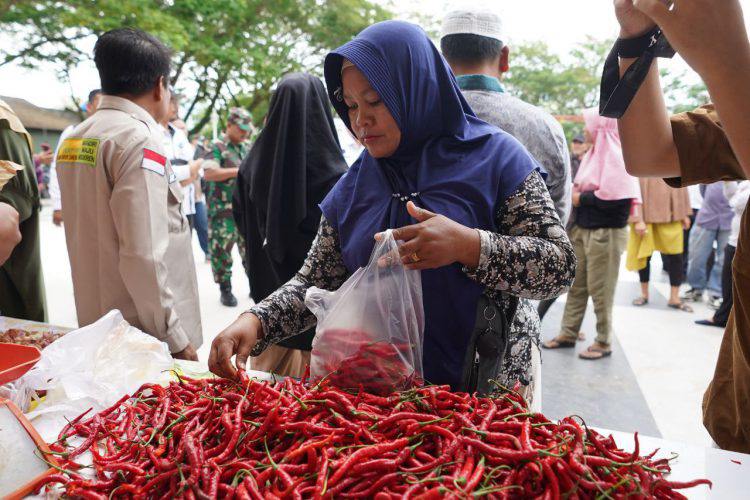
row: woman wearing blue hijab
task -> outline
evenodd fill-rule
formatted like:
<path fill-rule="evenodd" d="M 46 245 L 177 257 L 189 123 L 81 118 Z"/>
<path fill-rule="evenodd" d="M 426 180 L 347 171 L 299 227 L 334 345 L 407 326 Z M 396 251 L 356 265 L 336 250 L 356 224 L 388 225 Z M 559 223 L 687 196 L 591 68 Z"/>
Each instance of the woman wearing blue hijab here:
<path fill-rule="evenodd" d="M 462 96 L 450 69 L 422 29 L 406 22 L 386 21 L 367 28 L 354 39 L 328 55 L 324 66 L 329 97 L 341 118 L 366 149 L 321 204 L 323 215 L 318 234 L 306 261 L 296 277 L 239 318 L 215 339 L 208 364 L 213 372 L 226 376 L 236 375 L 229 358 L 237 353 L 237 367 L 244 367 L 248 355 L 257 355 L 267 346 L 309 328 L 316 320 L 303 304 L 306 290 L 312 286 L 334 291 L 357 269 L 368 262 L 377 235 L 388 228 L 398 228 L 393 236 L 402 241 L 401 258 L 408 267 L 422 271 L 425 318 L 423 359 L 425 379 L 431 383 L 448 384 L 455 389 L 476 389 L 466 381 L 484 330 L 502 330 L 494 320 L 496 309 L 511 322 L 509 335 L 502 343 L 489 345 L 500 350 L 493 378 L 510 385 L 518 381 L 527 386 L 527 397 L 533 388 L 532 353 L 538 349 L 539 319 L 527 299 L 549 298 L 563 293 L 573 281 L 576 257 L 557 216 L 537 164 L 514 138 L 477 118 Z"/>

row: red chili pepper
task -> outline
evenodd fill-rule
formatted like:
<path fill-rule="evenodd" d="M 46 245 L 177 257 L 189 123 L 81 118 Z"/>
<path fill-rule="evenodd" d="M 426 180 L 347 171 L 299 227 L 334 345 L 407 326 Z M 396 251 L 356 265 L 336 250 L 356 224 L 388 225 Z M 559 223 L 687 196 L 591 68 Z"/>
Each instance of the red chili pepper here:
<path fill-rule="evenodd" d="M 77 446 L 62 440 L 50 448 L 61 456 L 61 468 L 69 472 L 52 475 L 46 482 L 65 485 L 66 495 L 98 499 L 98 495 L 143 497 L 145 492 L 155 498 L 271 498 L 334 497 L 351 498 L 469 496 L 478 492 L 492 497 L 583 498 L 604 493 L 612 497 L 648 495 L 658 498 L 680 498 L 677 488 L 699 486 L 708 482 L 672 483 L 663 478 L 670 471 L 667 459 L 639 455 L 638 440 L 632 453 L 619 449 L 611 437 L 604 438 L 567 417 L 558 424 L 530 411 L 517 394 L 510 393 L 494 398 L 448 392 L 446 387 L 421 387 L 387 396 L 368 393 L 364 382 L 352 393 L 340 390 L 326 381 L 309 385 L 290 379 L 272 385 L 240 376 L 241 384 L 221 379 L 199 380 L 184 379 L 165 388 L 150 385 L 101 414 L 73 420 L 65 429 Z M 372 356 L 358 361 L 362 368 L 373 369 L 383 377 L 395 377 L 390 365 L 379 361 L 376 355 L 395 352 L 376 345 L 367 345 L 363 351 Z M 82 467 L 76 457 L 88 450 L 93 458 L 93 479 L 74 472 Z"/>
<path fill-rule="evenodd" d="M 315 489 L 315 500 L 318 500 L 322 498 L 328 486 L 327 482 L 328 476 L 329 460 L 328 455 L 324 452 L 317 474 Z"/>
<path fill-rule="evenodd" d="M 354 464 L 366 458 L 385 452 L 393 450 L 401 449 L 406 446 L 409 442 L 407 438 L 402 438 L 389 443 L 384 443 L 363 448 L 353 453 L 341 466 L 331 478 L 330 483 L 332 485 L 338 482 Z"/>
<path fill-rule="evenodd" d="M 241 422 L 242 418 L 241 408 L 242 408 L 241 404 L 236 406 L 235 415 L 235 419 L 230 439 L 224 451 L 217 456 L 215 460 L 217 462 L 223 461 L 233 453 L 241 432 L 242 428 Z"/>
<path fill-rule="evenodd" d="M 699 479 L 691 481 L 682 482 L 676 481 L 668 481 L 663 479 L 659 479 L 654 485 L 655 489 L 661 488 L 676 489 L 683 489 L 690 488 L 701 485 L 707 485 L 711 489 L 713 484 L 710 480 L 704 479 Z"/>
<path fill-rule="evenodd" d="M 487 455 L 514 460 L 531 460 L 538 457 L 538 452 L 534 450 L 510 450 L 494 447 L 476 439 L 463 436 L 460 438 L 465 444 L 469 444 L 475 447 L 483 453 Z"/>

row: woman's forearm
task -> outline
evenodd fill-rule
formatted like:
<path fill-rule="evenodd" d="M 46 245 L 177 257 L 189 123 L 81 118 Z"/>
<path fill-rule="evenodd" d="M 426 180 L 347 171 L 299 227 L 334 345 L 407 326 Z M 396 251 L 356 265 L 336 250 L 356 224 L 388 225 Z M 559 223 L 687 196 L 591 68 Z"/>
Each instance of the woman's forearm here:
<path fill-rule="evenodd" d="M 316 320 L 305 304 L 305 294 L 311 286 L 329 290 L 338 289 L 348 276 L 348 272 L 343 262 L 337 231 L 322 217 L 318 231 L 305 262 L 295 277 L 258 304 L 252 307 L 249 311 L 259 318 L 265 336 L 256 345 L 251 354 L 256 357 L 268 346 L 300 333 L 315 325 Z"/>
<path fill-rule="evenodd" d="M 643 177 L 680 177 L 679 157 L 673 138 L 670 120 L 665 103 L 659 76 L 658 63 L 654 61 L 647 76 L 625 114 L 618 121 L 624 159 L 629 173 L 634 176 Z M 620 71 L 622 75 L 635 60 L 623 58 L 620 62 Z"/>

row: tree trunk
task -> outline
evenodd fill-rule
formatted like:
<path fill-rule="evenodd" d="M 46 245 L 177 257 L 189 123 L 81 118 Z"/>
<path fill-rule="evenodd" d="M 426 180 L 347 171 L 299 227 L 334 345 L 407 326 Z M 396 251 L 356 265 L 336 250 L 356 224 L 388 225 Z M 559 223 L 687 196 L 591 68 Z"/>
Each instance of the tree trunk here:
<path fill-rule="evenodd" d="M 176 84 L 186 63 L 188 58 L 187 54 L 183 54 L 181 59 L 176 68 L 174 74 L 170 80 L 173 88 Z"/>
<path fill-rule="evenodd" d="M 226 79 L 226 72 L 222 74 L 217 82 L 216 88 L 214 92 L 210 102 L 203 116 L 190 131 L 191 135 L 196 133 L 202 129 L 209 121 L 213 110 L 217 100 L 225 83 Z"/>

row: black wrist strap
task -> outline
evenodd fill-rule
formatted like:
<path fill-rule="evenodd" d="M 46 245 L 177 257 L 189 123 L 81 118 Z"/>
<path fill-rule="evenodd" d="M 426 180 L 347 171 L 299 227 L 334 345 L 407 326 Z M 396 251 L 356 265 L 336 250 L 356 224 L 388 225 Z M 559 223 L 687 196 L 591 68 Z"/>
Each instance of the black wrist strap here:
<path fill-rule="evenodd" d="M 618 39 L 608 56 L 605 62 L 600 91 L 600 115 L 612 118 L 621 118 L 624 114 L 647 75 L 655 57 L 670 58 L 676 53 L 658 27 L 653 30 L 639 37 L 631 39 Z M 620 78 L 619 58 L 638 58 Z"/>

